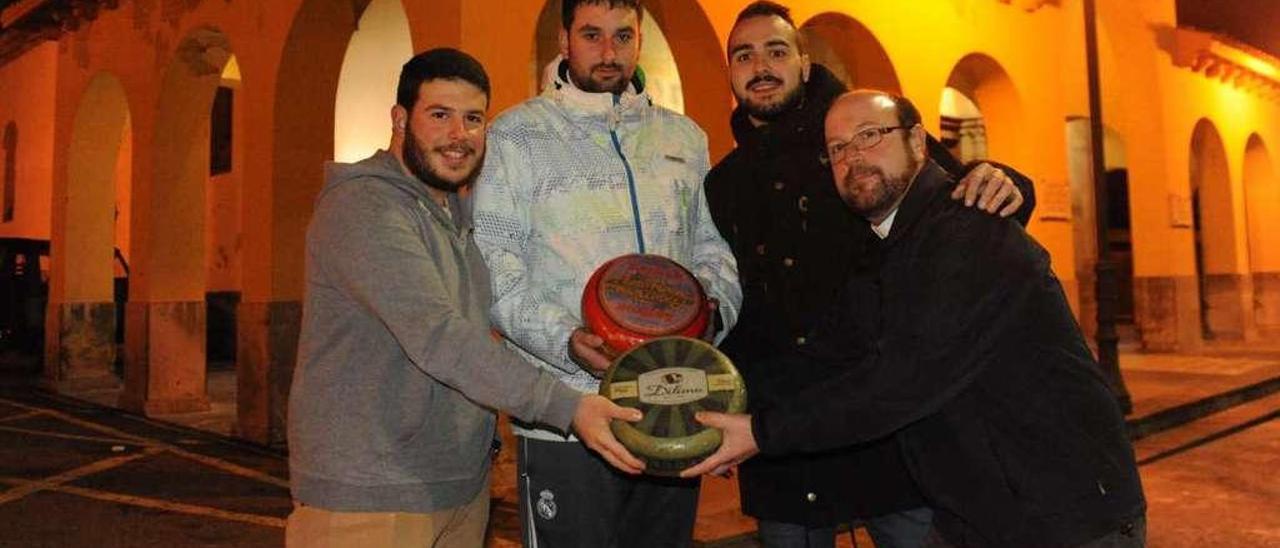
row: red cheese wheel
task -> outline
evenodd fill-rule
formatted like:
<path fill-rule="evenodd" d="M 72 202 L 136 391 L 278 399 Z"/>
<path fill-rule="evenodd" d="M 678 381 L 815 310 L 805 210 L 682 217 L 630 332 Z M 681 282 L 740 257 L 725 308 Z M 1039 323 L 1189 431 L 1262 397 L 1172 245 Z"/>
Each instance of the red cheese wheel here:
<path fill-rule="evenodd" d="M 601 266 L 593 273 L 583 292 L 582 309 L 585 325 L 602 338 L 611 349 L 618 353 L 625 352 L 646 341 L 657 337 L 677 335 L 699 339 L 706 330 L 710 317 L 705 293 L 697 279 L 677 262 L 662 256 L 647 254 L 631 254 L 614 258 Z"/>

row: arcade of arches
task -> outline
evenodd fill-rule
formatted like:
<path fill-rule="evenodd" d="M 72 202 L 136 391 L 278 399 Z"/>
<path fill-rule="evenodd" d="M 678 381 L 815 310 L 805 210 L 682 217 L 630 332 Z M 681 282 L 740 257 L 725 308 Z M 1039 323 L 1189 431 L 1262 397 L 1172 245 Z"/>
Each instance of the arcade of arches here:
<path fill-rule="evenodd" d="M 537 93 L 543 67 L 556 53 L 558 0 L 515 1 L 496 11 L 485 1 L 299 0 L 241 2 L 121 0 L 115 8 L 0 65 L 0 213 L 0 237 L 50 240 L 43 342 L 45 382 L 59 391 L 122 385 L 120 405 L 151 414 L 207 408 L 206 371 L 220 367 L 236 369 L 238 435 L 264 443 L 282 442 L 285 406 L 301 316 L 304 232 L 326 160 L 355 160 L 387 144 L 396 73 L 410 53 L 441 45 L 461 48 L 480 58 L 491 74 L 493 114 Z M 1280 333 L 1280 87 L 1280 62 L 1257 52 L 1236 52 L 1273 71 L 1236 66 L 1230 79 L 1201 61 L 1232 47 L 1225 39 L 1191 52 L 1178 49 L 1195 41 L 1158 39 L 1149 28 L 1179 35 L 1173 1 L 1100 3 L 1100 35 L 1108 199 L 1115 207 L 1107 222 L 1109 250 L 1123 262 L 1122 333 L 1134 343 L 1159 352 L 1258 340 Z M 896 90 L 916 99 L 927 125 L 966 159 L 989 158 L 1015 166 L 1035 180 L 1039 205 L 1028 229 L 1046 246 L 1086 328 L 1093 324 L 1092 265 L 1097 256 L 1090 170 L 1081 1 L 931 0 L 912 2 L 789 0 L 809 53 L 851 86 Z M 649 0 L 645 2 L 643 61 L 658 103 L 691 116 L 707 132 L 713 160 L 733 147 L 724 43 L 743 0 Z"/>

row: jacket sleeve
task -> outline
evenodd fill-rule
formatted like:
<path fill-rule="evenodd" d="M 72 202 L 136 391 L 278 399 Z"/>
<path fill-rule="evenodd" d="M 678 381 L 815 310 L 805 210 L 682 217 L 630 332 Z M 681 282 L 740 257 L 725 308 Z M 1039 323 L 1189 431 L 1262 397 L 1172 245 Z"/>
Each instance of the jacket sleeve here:
<path fill-rule="evenodd" d="M 373 185 L 350 182 L 343 188 L 332 189 L 319 203 L 312 223 L 313 259 L 317 262 L 326 283 L 341 291 L 386 327 L 414 366 L 437 381 L 456 390 L 481 405 L 508 411 L 515 416 L 567 431 L 581 395 L 546 372 L 533 367 L 492 339 L 483 318 L 470 319 L 463 317 L 421 235 L 417 215 L 402 198 L 387 195 L 397 190 L 372 189 Z"/>
<path fill-rule="evenodd" d="M 737 322 L 742 302 L 742 291 L 739 280 L 737 263 L 732 251 L 718 229 L 709 210 L 706 195 L 705 180 L 710 167 L 705 135 L 702 135 L 702 145 L 696 163 L 697 177 L 705 182 L 694 195 L 696 203 L 692 207 L 692 229 L 694 240 L 692 270 L 710 296 L 718 301 L 718 310 L 722 324 L 715 341 L 718 345 Z"/>
<path fill-rule="evenodd" d="M 545 362 L 567 373 L 576 373 L 582 369 L 569 357 L 568 348 L 569 337 L 579 324 L 574 313 L 559 304 L 553 294 L 541 294 L 530 285 L 530 265 L 526 259 L 528 242 L 531 232 L 528 203 L 534 170 L 529 151 L 513 137 L 498 130 L 491 130 L 483 169 L 475 187 L 474 202 L 476 225 L 475 239 L 490 270 L 494 299 L 490 312 L 492 321 L 508 340 Z"/>
<path fill-rule="evenodd" d="M 971 384 L 1010 345 L 1024 344 L 1037 296 L 1057 281 L 1047 272 L 1047 254 L 1015 224 L 955 206 L 949 224 L 937 223 L 920 235 L 919 252 L 889 273 L 903 279 L 854 282 L 880 285 L 869 293 L 884 295 L 878 308 L 885 311 L 883 328 L 866 355 L 845 355 L 846 364 L 828 381 L 804 389 L 798 396 L 756 412 L 752 427 L 762 452 L 769 454 L 820 451 L 878 439 L 934 413 Z M 914 245 L 904 240 L 897 245 Z"/>

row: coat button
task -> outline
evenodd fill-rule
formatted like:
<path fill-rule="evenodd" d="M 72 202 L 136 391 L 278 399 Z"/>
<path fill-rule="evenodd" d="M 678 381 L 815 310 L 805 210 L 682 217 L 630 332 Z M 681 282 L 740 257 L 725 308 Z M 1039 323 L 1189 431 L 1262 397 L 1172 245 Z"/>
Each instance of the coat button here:
<path fill-rule="evenodd" d="M 789 267 L 787 268 L 792 267 L 795 263 L 794 259 L 790 258 L 784 258 L 783 262 L 784 266 Z"/>
<path fill-rule="evenodd" d="M 774 190 L 779 191 L 783 190 L 785 185 L 782 181 L 775 181 L 773 185 Z"/>
<path fill-rule="evenodd" d="M 816 501 L 818 497 L 815 493 L 811 492 L 806 494 L 806 500 L 811 503 Z"/>
<path fill-rule="evenodd" d="M 755 249 L 757 254 L 760 255 L 765 255 L 766 251 L 766 248 L 764 244 L 758 244 Z"/>
<path fill-rule="evenodd" d="M 795 340 L 796 345 L 801 346 L 805 345 L 807 342 L 807 338 L 803 336 L 799 336 Z"/>

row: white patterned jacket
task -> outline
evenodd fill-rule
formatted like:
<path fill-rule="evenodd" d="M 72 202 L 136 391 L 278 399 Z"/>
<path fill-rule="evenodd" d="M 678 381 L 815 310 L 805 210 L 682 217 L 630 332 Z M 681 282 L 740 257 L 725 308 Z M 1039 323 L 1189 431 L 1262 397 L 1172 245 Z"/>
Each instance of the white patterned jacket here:
<path fill-rule="evenodd" d="M 496 118 L 489 129 L 487 155 L 474 191 L 475 239 L 491 272 L 494 301 L 490 315 L 499 331 L 534 365 L 555 371 L 566 383 L 585 392 L 596 392 L 599 382 L 568 357 L 568 341 L 573 329 L 582 325 L 580 299 L 588 277 L 603 263 L 619 255 L 641 252 L 658 254 L 677 261 L 697 276 L 710 297 L 717 299 L 723 327 L 718 340 L 735 324 L 742 298 L 735 259 L 711 219 L 704 197 L 703 180 L 709 168 L 706 134 L 687 117 L 654 105 L 643 89 L 642 71 L 622 95 L 583 92 L 572 84 L 559 57 L 548 66 L 547 86 L 541 95 L 517 105 Z M 542 439 L 566 439 L 548 431 L 518 432 Z"/>

